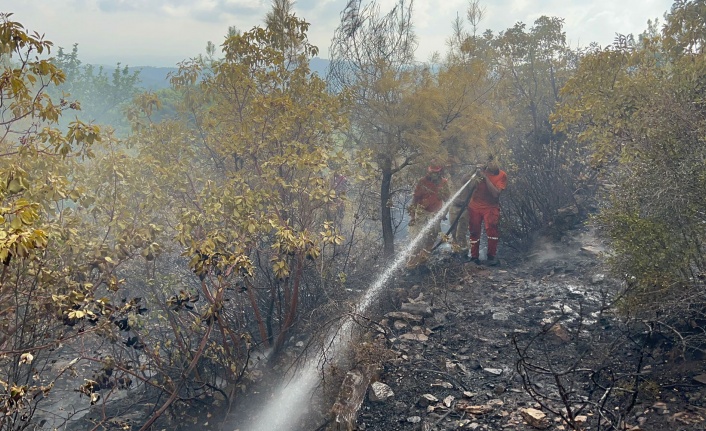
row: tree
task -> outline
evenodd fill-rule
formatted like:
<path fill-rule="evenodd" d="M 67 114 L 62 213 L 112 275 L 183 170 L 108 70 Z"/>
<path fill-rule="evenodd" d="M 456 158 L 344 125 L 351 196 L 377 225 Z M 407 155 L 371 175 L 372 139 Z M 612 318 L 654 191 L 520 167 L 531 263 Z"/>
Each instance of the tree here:
<path fill-rule="evenodd" d="M 306 41 L 307 22 L 289 15 L 284 23 L 299 44 L 296 53 L 282 51 L 280 33 L 257 27 L 248 32 L 231 32 L 224 44 L 223 58 L 200 57 L 183 63 L 173 78 L 174 117 L 160 111 L 161 102 L 155 93 L 137 94 L 127 114 L 134 133 L 123 141 L 94 124 L 75 120 L 63 131 L 57 125 L 63 112 L 80 106 L 64 99 L 55 105 L 46 92 L 65 81 L 65 75 L 47 55 L 52 44 L 3 15 L 0 30 L 3 53 L 0 86 L 2 129 L 0 140 L 0 358 L 0 429 L 26 428 L 43 397 L 59 379 L 77 379 L 76 389 L 90 404 L 105 403 L 112 393 L 135 384 L 164 400 L 141 427 L 148 430 L 165 412 L 180 414 L 179 403 L 206 398 L 216 390 L 234 397 L 237 385 L 248 383 L 249 356 L 254 349 L 279 351 L 299 324 L 319 325 L 324 312 L 316 308 L 343 291 L 343 238 L 328 214 L 343 198 L 331 183 L 334 171 L 347 174 L 348 162 L 337 149 L 336 132 L 346 124 L 345 96 L 329 94 L 325 82 L 309 73 L 308 59 L 318 51 Z M 69 351 L 78 358 L 62 368 L 51 367 L 55 355 Z"/>
<path fill-rule="evenodd" d="M 440 117 L 441 144 L 455 162 L 470 171 L 469 165 L 474 165 L 485 160 L 491 143 L 495 146 L 499 144 L 495 136 L 503 132 L 501 124 L 494 116 L 493 105 L 493 96 L 498 86 L 501 75 L 494 74 L 495 55 L 487 37 L 476 34 L 483 16 L 483 10 L 478 1 L 471 1 L 465 17 L 472 27 L 471 33 L 465 30 L 463 21 L 458 17 L 452 24 L 453 33 L 448 42 L 448 49 L 442 62 L 440 62 L 436 76 L 438 89 L 441 95 L 438 110 Z"/>
<path fill-rule="evenodd" d="M 267 14 L 265 18 L 265 24 L 267 28 L 271 29 L 276 39 L 273 43 L 286 57 L 288 61 L 296 59 L 297 55 L 301 50 L 306 48 L 299 36 L 296 28 L 290 27 L 291 23 L 290 16 L 293 16 L 292 8 L 294 4 L 294 0 L 273 0 L 271 9 Z"/>
<path fill-rule="evenodd" d="M 507 163 L 512 171 L 511 179 L 512 183 L 506 194 L 505 217 L 508 236 L 515 239 L 516 244 L 529 237 L 539 229 L 550 231 L 556 228 L 559 234 L 562 228 L 557 222 L 560 210 L 571 205 L 579 205 L 578 211 L 586 211 L 583 201 L 592 195 L 590 167 L 582 163 L 582 151 L 575 143 L 553 129 L 550 120 L 556 106 L 561 100 L 560 90 L 573 73 L 579 53 L 573 51 L 567 46 L 563 29 L 563 19 L 543 16 L 537 19 L 529 30 L 522 22 L 499 34 L 493 43 L 498 53 L 496 73 L 503 76 L 497 95 L 496 109 L 504 126 L 508 142 Z"/>
<path fill-rule="evenodd" d="M 152 101 L 145 99 L 131 117 L 141 134 L 141 156 L 153 168 L 155 184 L 167 201 L 180 202 L 175 236 L 183 248 L 189 267 L 199 279 L 199 295 L 207 301 L 209 307 L 200 320 L 212 324 L 221 338 L 220 346 L 228 351 L 222 361 L 246 360 L 236 352 L 237 342 L 255 328 L 253 339 L 264 346 L 281 348 L 290 330 L 297 323 L 300 307 L 312 308 L 324 298 L 317 289 L 326 288 L 325 283 L 308 283 L 307 278 L 327 267 L 327 260 L 343 239 L 324 217 L 328 206 L 340 198 L 331 187 L 329 163 L 340 158 L 334 151 L 333 132 L 344 125 L 343 97 L 327 95 L 325 82 L 310 73 L 307 59 L 318 51 L 306 41 L 307 22 L 287 14 L 274 28 L 255 28 L 247 32 L 231 34 L 223 45 L 223 58 L 210 61 L 199 59 L 184 63 L 173 79 L 175 89 L 183 95 L 181 118 L 152 125 L 147 119 Z M 282 46 L 282 28 L 288 28 L 290 38 L 299 42 L 296 55 Z M 242 314 L 229 311 L 242 309 Z"/>
<path fill-rule="evenodd" d="M 569 81 L 564 91 L 566 99 L 557 116 L 557 127 L 592 146 L 594 165 L 600 169 L 604 181 L 613 186 L 606 191 L 607 203 L 596 220 L 611 242 L 613 253 L 610 260 L 615 273 L 626 281 L 624 312 L 684 331 L 678 336 L 685 346 L 700 346 L 704 341 L 701 332 L 704 304 L 704 222 L 703 207 L 706 172 L 703 161 L 706 156 L 701 132 L 704 126 L 702 95 L 705 62 L 699 47 L 703 41 L 689 16 L 700 10 L 701 2 L 676 2 L 661 35 L 646 35 L 636 44 L 628 37 L 620 37 L 610 49 L 593 52 L 584 59 L 574 78 Z M 693 328 L 683 328 L 678 324 L 685 319 L 692 319 Z"/>
<path fill-rule="evenodd" d="M 706 40 L 706 29 L 704 26 L 704 18 L 706 15 L 706 3 L 701 0 L 676 0 L 673 4 L 670 12 L 667 16 L 667 22 L 663 29 L 664 45 L 664 50 L 676 59 L 685 55 L 700 55 L 704 53 L 704 40 Z"/>
<path fill-rule="evenodd" d="M 377 2 L 372 2 L 363 7 L 360 0 L 350 0 L 341 14 L 341 22 L 335 33 L 330 52 L 331 61 L 327 78 L 334 91 L 347 94 L 353 104 L 351 115 L 351 126 L 346 135 L 356 148 L 370 149 L 379 175 L 379 204 L 384 256 L 389 257 L 394 254 L 394 239 L 392 207 L 394 191 L 393 182 L 396 176 L 425 155 L 429 156 L 439 148 L 438 117 L 432 107 L 433 103 L 420 103 L 432 94 L 428 92 L 433 83 L 428 73 L 419 73 L 412 65 L 416 43 L 411 21 L 413 2 L 399 0 L 387 14 L 381 16 Z"/>
<path fill-rule="evenodd" d="M 140 308 L 130 305 L 118 306 L 108 297 L 121 289 L 123 281 L 116 276 L 120 267 L 139 247 L 132 236 L 125 236 L 124 241 L 112 241 L 126 231 L 118 226 L 96 224 L 85 214 L 112 214 L 119 202 L 114 198 L 117 188 L 114 176 L 105 189 L 107 196 L 93 195 L 90 178 L 78 180 L 83 164 L 94 157 L 94 148 L 103 144 L 109 145 L 114 141 L 95 125 L 73 120 L 64 132 L 56 126 L 65 110 L 77 109 L 76 105 L 65 100 L 55 104 L 48 95 L 49 88 L 63 83 L 66 75 L 47 57 L 53 45 L 37 33 L 28 33 L 21 24 L 11 20 L 12 14 L 0 14 L 0 41 L 2 60 L 0 80 L 0 114 L 2 130 L 0 137 L 0 342 L 0 413 L 0 429 L 23 429 L 29 426 L 39 404 L 64 374 L 70 373 L 78 360 L 91 361 L 83 356 L 59 370 L 51 366 L 51 359 L 65 349 L 76 347 L 76 352 L 86 353 L 81 347 L 92 336 L 120 333 L 115 322 L 137 314 Z M 97 388 L 91 384 L 80 386 L 92 403 L 98 402 Z M 124 374 L 117 371 L 103 382 L 114 382 Z M 120 246 L 128 253 L 115 253 Z M 125 298 L 134 305 L 133 298 Z"/>
<path fill-rule="evenodd" d="M 123 111 L 139 92 L 139 71 L 132 71 L 126 66 L 122 67 L 119 62 L 110 76 L 105 70 L 103 66 L 84 65 L 79 58 L 78 51 L 78 45 L 75 43 L 70 53 L 66 53 L 63 48 L 59 48 L 56 57 L 52 57 L 52 61 L 64 74 L 66 79 L 59 85 L 50 89 L 49 94 L 57 100 L 70 99 L 82 110 L 77 116 L 87 122 L 94 122 L 100 124 L 110 124 L 122 136 L 126 135 L 129 130 L 129 126 L 125 118 Z M 63 121 L 59 126 L 65 126 L 68 121 Z"/>

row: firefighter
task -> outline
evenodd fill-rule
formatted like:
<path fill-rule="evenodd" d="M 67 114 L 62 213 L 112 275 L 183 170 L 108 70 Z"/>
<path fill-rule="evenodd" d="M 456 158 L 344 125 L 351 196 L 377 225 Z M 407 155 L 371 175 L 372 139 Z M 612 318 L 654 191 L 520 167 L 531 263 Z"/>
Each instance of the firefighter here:
<path fill-rule="evenodd" d="M 414 238 L 420 233 L 425 226 L 443 206 L 445 201 L 449 199 L 450 193 L 447 179 L 443 177 L 443 167 L 437 164 L 433 164 L 427 168 L 427 174 L 419 180 L 415 188 L 412 202 L 408 208 L 410 219 L 410 235 Z M 407 264 L 407 269 L 413 269 L 426 263 L 440 231 L 440 220 L 437 220 L 434 226 L 426 232 L 417 251 Z"/>
<path fill-rule="evenodd" d="M 481 225 L 484 224 L 488 243 L 487 259 L 486 263 L 490 266 L 494 266 L 498 264 L 496 256 L 499 237 L 498 227 L 500 214 L 500 193 L 507 187 L 507 173 L 500 169 L 496 159 L 493 155 L 489 155 L 486 165 L 476 169 L 476 178 L 477 184 L 468 205 L 468 210 L 471 252 L 471 260 L 477 264 L 481 264 L 479 257 L 479 247 L 481 232 Z"/>
<path fill-rule="evenodd" d="M 473 191 L 474 184 L 468 183 L 471 178 L 471 173 L 467 173 L 461 177 L 460 184 L 465 186 L 463 190 L 454 200 L 449 209 L 449 219 L 452 224 L 455 222 L 456 224 L 451 231 L 452 237 L 452 255 L 467 259 L 469 254 L 468 231 L 469 233 L 468 216 L 466 210 L 470 199 L 470 195 Z"/>

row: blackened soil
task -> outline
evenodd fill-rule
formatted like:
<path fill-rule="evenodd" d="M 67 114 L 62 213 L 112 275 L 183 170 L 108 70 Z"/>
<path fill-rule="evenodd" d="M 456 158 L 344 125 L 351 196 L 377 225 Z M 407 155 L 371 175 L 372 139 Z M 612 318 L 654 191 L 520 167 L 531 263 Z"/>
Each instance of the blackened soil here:
<path fill-rule="evenodd" d="M 362 430 L 473 430 L 537 429 L 524 418 L 522 411 L 532 407 L 546 415 L 545 422 L 535 425 L 557 430 L 579 429 L 684 430 L 706 430 L 706 386 L 698 381 L 706 371 L 705 362 L 672 348 L 669 336 L 648 335 L 646 326 L 621 318 L 612 304 L 620 290 L 619 282 L 608 277 L 602 263 L 604 248 L 588 229 L 580 229 L 556 243 L 538 244 L 531 256 L 511 256 L 496 267 L 478 266 L 442 252 L 423 274 L 402 274 L 383 302 L 387 304 L 380 317 L 385 333 L 380 335 L 393 357 L 384 363 L 378 380 L 391 388 L 395 395 L 383 401 L 372 402 L 367 396 L 354 426 Z M 384 318 L 385 312 L 402 310 L 404 302 L 428 303 L 433 313 L 420 323 L 398 318 Z"/>

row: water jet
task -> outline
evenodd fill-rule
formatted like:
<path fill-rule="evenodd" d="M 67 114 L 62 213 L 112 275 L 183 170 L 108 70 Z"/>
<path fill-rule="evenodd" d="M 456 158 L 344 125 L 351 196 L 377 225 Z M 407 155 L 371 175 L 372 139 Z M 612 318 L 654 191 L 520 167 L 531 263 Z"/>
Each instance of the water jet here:
<path fill-rule="evenodd" d="M 342 323 L 339 329 L 328 336 L 326 344 L 329 347 L 316 358 L 308 361 L 283 383 L 275 395 L 263 408 L 259 414 L 258 422 L 247 427 L 243 431 L 295 431 L 296 422 L 307 412 L 306 407 L 311 395 L 319 382 L 319 367 L 324 361 L 329 362 L 338 359 L 340 354 L 345 352 L 353 338 L 353 321 L 349 318 Z M 399 254 L 396 258 L 371 285 L 360 299 L 354 311 L 358 314 L 364 313 L 378 296 L 387 282 L 410 256 L 424 236 L 441 218 L 447 212 L 450 205 L 471 181 L 471 179 L 462 186 L 425 225 L 420 232 Z"/>

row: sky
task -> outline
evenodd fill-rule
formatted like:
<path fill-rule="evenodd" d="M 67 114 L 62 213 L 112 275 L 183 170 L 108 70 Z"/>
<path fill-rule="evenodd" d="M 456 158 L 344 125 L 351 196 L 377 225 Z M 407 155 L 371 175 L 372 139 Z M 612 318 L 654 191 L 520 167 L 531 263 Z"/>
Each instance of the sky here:
<path fill-rule="evenodd" d="M 84 63 L 113 65 L 174 67 L 180 62 L 204 53 L 208 41 L 220 46 L 231 25 L 242 31 L 263 25 L 265 15 L 270 9 L 272 0 L 0 0 L 0 12 L 13 12 L 12 20 L 19 22 L 29 31 L 43 34 L 58 47 L 68 50 L 77 42 L 79 59 Z M 574 48 L 596 42 L 603 46 L 610 44 L 617 34 L 638 34 L 646 29 L 648 19 L 664 22 L 663 15 L 671 8 L 672 0 L 480 0 L 486 14 L 479 27 L 481 31 L 488 29 L 498 33 L 521 21 L 530 27 L 535 20 L 543 15 L 563 18 L 568 43 Z M 447 40 L 452 32 L 452 22 L 458 15 L 464 19 L 469 0 L 414 0 L 413 21 L 419 44 L 416 54 L 417 60 L 426 61 L 434 51 L 445 52 Z M 319 57 L 327 58 L 331 40 L 347 0 L 296 0 L 293 9 L 296 15 L 311 23 L 308 35 L 309 41 L 320 49 Z M 387 11 L 395 0 L 378 0 L 382 11 Z"/>

